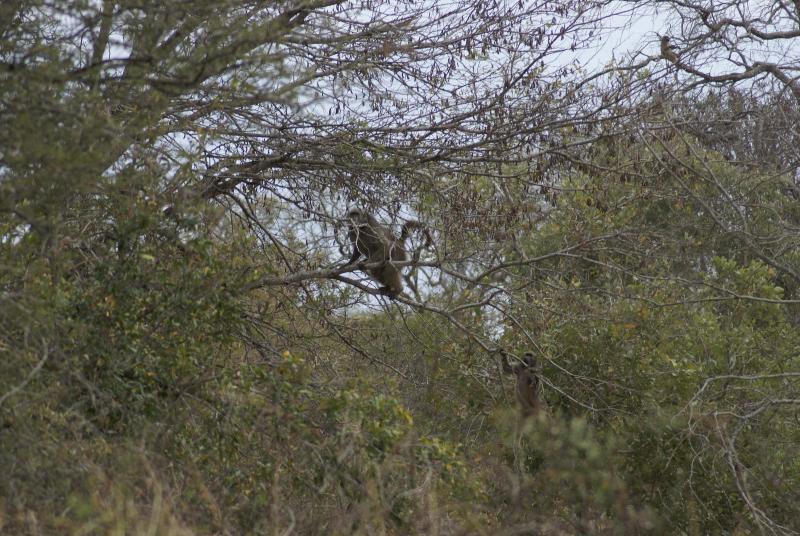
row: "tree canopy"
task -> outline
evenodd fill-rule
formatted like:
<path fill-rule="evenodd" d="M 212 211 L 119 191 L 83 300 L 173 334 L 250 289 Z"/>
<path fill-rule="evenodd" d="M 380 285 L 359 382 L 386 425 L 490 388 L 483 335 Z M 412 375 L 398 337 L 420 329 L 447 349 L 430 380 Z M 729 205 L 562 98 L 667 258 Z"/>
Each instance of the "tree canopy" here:
<path fill-rule="evenodd" d="M 15 534 L 750 534 L 800 533 L 800 113 L 800 4 L 796 2 L 576 1 L 234 0 L 161 3 L 138 0 L 5 0 L 0 7 L 0 455 L 0 532 Z M 392 300 L 363 266 L 348 263 L 352 249 L 345 213 L 356 206 L 398 236 L 403 223 L 417 221 L 433 240 L 410 234 L 405 292 Z M 515 408 L 514 379 L 504 374 L 529 351 L 538 359 L 543 413 L 524 419 Z"/>

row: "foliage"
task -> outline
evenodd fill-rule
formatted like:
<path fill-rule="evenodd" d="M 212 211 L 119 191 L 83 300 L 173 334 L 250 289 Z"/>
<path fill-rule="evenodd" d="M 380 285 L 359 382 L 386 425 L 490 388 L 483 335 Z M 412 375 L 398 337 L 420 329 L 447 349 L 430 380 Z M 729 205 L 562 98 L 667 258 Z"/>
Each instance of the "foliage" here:
<path fill-rule="evenodd" d="M 800 202 L 797 144 L 798 104 L 797 5 L 785 2 L 743 10 L 736 3 L 658 2 L 660 16 L 672 18 L 671 48 L 664 56 L 650 38 L 600 67 L 583 53 L 600 54 L 621 13 L 612 2 L 482 2 L 456 7 L 439 2 L 321 1 L 148 3 L 121 0 L 11 1 L 0 4 L 0 331 L 0 532 L 12 534 L 617 534 L 798 533 L 800 491 Z M 403 268 L 419 289 L 389 301 L 361 270 L 343 264 L 351 248 L 341 216 L 350 205 L 362 207 L 397 234 L 403 221 L 419 220 L 434 236 L 427 249 L 412 235 L 413 267 Z M 541 363 L 545 414 L 523 420 L 514 406 L 514 378 L 503 375 L 499 350 L 515 358 L 531 350 Z M 648 12 L 650 1 L 626 3 L 634 16 Z"/>

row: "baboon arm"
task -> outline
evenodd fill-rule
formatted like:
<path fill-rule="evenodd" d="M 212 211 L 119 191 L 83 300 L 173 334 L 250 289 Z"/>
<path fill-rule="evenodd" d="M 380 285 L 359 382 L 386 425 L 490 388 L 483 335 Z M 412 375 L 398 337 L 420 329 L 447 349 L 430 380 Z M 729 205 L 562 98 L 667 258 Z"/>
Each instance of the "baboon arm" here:
<path fill-rule="evenodd" d="M 351 264 L 353 263 L 361 257 L 361 252 L 360 252 L 355 244 L 353 244 L 353 252 L 350 258 L 347 263 L 347 264 Z"/>
<path fill-rule="evenodd" d="M 511 365 L 508 359 L 508 355 L 504 352 L 501 353 L 502 359 L 502 369 L 504 373 L 511 374 L 516 374 L 515 367 Z"/>
<path fill-rule="evenodd" d="M 359 229 L 355 227 L 350 227 L 348 233 L 348 237 L 351 243 L 353 250 L 347 264 L 352 264 L 362 256 L 362 252 L 358 249 L 358 241 Z"/>

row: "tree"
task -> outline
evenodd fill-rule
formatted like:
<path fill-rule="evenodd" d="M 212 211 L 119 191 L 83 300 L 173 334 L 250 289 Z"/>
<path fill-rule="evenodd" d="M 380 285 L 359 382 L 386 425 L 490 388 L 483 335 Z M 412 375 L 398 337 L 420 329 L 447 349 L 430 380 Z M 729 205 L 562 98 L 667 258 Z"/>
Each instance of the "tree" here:
<path fill-rule="evenodd" d="M 726 8 L 664 2 L 684 24 L 667 36 L 676 58 L 663 58 L 654 41 L 601 67 L 579 59 L 621 19 L 610 3 L 596 2 L 445 4 L 365 1 L 140 3 L 37 0 L 0 6 L 0 208 L 0 457 L 9 471 L 0 487 L 0 518 L 14 532 L 142 531 L 224 533 L 292 532 L 501 533 L 532 531 L 642 532 L 650 528 L 696 533 L 744 530 L 786 533 L 796 530 L 797 327 L 798 255 L 794 59 L 789 51 L 779 63 L 731 37 L 735 30 L 774 44 L 795 37 L 788 3 L 745 21 Z M 431 229 L 435 243 L 414 263 L 421 297 L 387 300 L 361 271 L 345 265 L 349 251 L 340 216 L 355 204 L 397 232 L 402 220 L 419 219 Z M 531 349 L 544 364 L 543 384 L 551 415 L 533 424 L 517 423 L 497 359 L 500 347 L 515 355 Z M 728 63 L 702 63 L 721 51 L 714 38 L 729 48 Z M 654 4 L 628 3 L 633 16 Z"/>

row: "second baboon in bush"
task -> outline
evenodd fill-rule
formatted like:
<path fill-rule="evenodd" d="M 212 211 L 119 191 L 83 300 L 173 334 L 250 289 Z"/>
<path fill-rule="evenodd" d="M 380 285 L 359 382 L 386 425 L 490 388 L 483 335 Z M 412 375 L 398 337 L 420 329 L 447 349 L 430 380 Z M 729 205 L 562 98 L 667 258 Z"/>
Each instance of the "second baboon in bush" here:
<path fill-rule="evenodd" d="M 504 372 L 516 375 L 515 394 L 520 408 L 521 416 L 526 417 L 535 416 L 541 413 L 543 409 L 543 404 L 541 396 L 542 384 L 540 376 L 542 368 L 536 357 L 530 352 L 525 353 L 521 361 L 513 364 L 509 362 L 508 354 L 502 351 L 502 364 Z"/>

